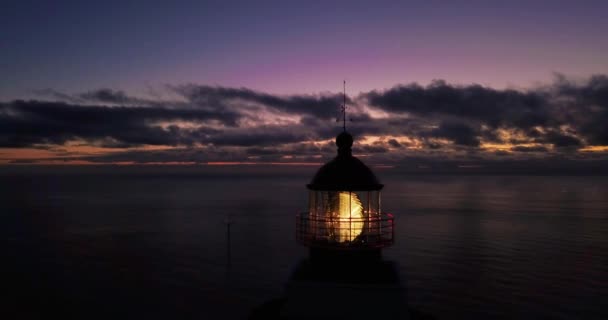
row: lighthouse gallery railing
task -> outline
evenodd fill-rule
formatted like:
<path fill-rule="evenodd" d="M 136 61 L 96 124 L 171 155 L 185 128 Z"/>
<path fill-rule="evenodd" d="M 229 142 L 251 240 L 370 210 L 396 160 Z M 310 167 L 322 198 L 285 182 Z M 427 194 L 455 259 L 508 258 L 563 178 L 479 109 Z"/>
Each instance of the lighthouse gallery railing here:
<path fill-rule="evenodd" d="M 328 216 L 324 216 L 312 215 L 307 212 L 301 212 L 296 217 L 296 237 L 297 241 L 304 245 L 314 247 L 349 248 L 353 249 L 380 248 L 392 245 L 394 242 L 394 218 L 392 214 L 385 213 L 379 214 L 373 214 L 369 216 L 358 218 L 340 218 Z M 346 240 L 338 235 L 346 233 L 353 232 L 353 225 L 361 225 L 356 234 Z"/>

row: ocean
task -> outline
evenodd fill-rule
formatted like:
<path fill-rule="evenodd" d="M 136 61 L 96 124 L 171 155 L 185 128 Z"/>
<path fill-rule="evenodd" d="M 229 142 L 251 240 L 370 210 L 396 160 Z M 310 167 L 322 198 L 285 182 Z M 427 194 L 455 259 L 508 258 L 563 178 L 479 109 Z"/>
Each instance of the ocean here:
<path fill-rule="evenodd" d="M 0 222 L 3 280 L 5 312 L 18 313 L 20 318 L 35 316 L 70 316 L 82 318 L 151 318 L 244 319 L 254 307 L 281 296 L 293 267 L 309 253 L 295 241 L 295 215 L 307 207 L 308 195 L 306 187 L 317 167 L 204 166 L 192 167 L 166 166 L 0 167 Z M 608 319 L 608 176 L 552 176 L 409 174 L 394 172 L 389 168 L 374 169 L 383 184 L 382 209 L 395 215 L 395 245 L 383 251 L 384 258 L 396 262 L 407 293 L 406 305 L 441 319 L 470 318 L 499 319 Z M 226 219 L 231 219 L 229 245 Z"/>

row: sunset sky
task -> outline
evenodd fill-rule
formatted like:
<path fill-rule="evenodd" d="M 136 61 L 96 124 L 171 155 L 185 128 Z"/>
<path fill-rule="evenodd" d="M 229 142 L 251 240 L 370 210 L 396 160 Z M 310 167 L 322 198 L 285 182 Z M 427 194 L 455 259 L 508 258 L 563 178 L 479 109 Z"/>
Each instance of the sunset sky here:
<path fill-rule="evenodd" d="M 606 1 L 465 1 L 262 1 L 170 2 L 140 1 L 9 1 L 3 5 L 0 23 L 0 164 L 168 163 L 173 164 L 271 163 L 316 164 L 336 155 L 333 139 L 342 126 L 336 122 L 342 102 L 342 80 L 347 80 L 349 130 L 355 137 L 354 154 L 375 165 L 400 166 L 410 163 L 423 166 L 425 162 L 450 161 L 466 164 L 523 161 L 538 163 L 608 161 L 608 25 Z"/>

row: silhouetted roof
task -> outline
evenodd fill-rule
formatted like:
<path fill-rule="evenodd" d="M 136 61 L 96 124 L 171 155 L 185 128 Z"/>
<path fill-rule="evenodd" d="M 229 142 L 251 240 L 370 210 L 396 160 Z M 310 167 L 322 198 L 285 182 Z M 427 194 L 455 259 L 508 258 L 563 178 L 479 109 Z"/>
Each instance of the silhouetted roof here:
<path fill-rule="evenodd" d="M 351 147 L 353 142 L 352 136 L 348 132 L 343 132 L 336 137 L 336 144 L 338 147 L 338 156 L 321 167 L 316 174 L 311 182 L 307 187 L 312 190 L 320 190 L 337 191 L 341 190 L 348 191 L 364 191 L 379 190 L 383 187 L 369 167 L 368 167 L 361 161 L 352 155 Z"/>

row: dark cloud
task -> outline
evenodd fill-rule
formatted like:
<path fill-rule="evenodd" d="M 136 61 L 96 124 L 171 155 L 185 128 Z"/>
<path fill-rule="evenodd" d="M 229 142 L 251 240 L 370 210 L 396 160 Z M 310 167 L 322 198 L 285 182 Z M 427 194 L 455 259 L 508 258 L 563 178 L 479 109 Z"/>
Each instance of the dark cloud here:
<path fill-rule="evenodd" d="M 266 107 L 272 111 L 290 114 L 306 115 L 321 119 L 332 119 L 336 118 L 343 102 L 343 98 L 341 94 L 319 95 L 297 95 L 285 96 L 273 95 L 244 88 L 235 88 L 217 87 L 197 85 L 185 85 L 172 87 L 174 91 L 182 95 L 191 102 L 200 106 L 222 107 L 229 108 L 241 108 L 253 104 L 257 104 Z"/>
<path fill-rule="evenodd" d="M 531 139 L 539 143 L 550 143 L 557 147 L 580 147 L 586 144 L 597 145 L 608 145 L 608 77 L 604 75 L 591 76 L 587 81 L 573 82 L 558 74 L 555 82 L 549 86 L 536 88 L 525 91 L 492 89 L 478 85 L 462 86 L 450 85 L 443 81 L 435 81 L 426 87 L 416 84 L 400 85 L 384 91 L 374 91 L 360 95 L 358 99 L 372 107 L 394 114 L 408 115 L 420 121 L 432 121 L 441 126 L 426 135 L 446 138 L 459 145 L 478 146 L 481 139 L 492 142 L 525 142 L 516 140 L 508 141 L 501 141 L 496 131 L 501 129 L 524 132 Z M 458 121 L 469 125 L 457 125 Z M 417 131 L 416 135 L 425 135 Z"/>
<path fill-rule="evenodd" d="M 44 89 L 40 90 L 36 90 L 35 89 L 34 94 L 44 97 L 49 97 L 53 99 L 53 100 L 74 103 L 83 103 L 82 99 L 77 96 L 75 96 L 49 88 Z"/>
<path fill-rule="evenodd" d="M 394 148 L 398 148 L 402 147 L 401 143 L 400 143 L 395 139 L 392 139 L 388 140 L 389 147 L 390 146 Z"/>
<path fill-rule="evenodd" d="M 441 149 L 442 147 L 442 145 L 438 143 L 431 141 L 426 141 L 425 144 L 426 147 L 434 150 Z"/>
<path fill-rule="evenodd" d="M 550 120 L 545 107 L 546 100 L 542 94 L 535 92 L 523 92 L 512 90 L 498 90 L 477 85 L 465 86 L 452 86 L 443 81 L 436 81 L 425 87 L 415 84 L 397 86 L 383 92 L 373 91 L 362 96 L 372 106 L 377 107 L 389 112 L 398 113 L 409 113 L 420 116 L 453 116 L 482 121 L 487 124 L 496 127 L 503 125 L 522 127 L 528 127 L 546 124 Z"/>
<path fill-rule="evenodd" d="M 309 133 L 290 126 L 263 126 L 265 127 L 247 128 L 242 128 L 234 130 L 227 130 L 219 134 L 209 136 L 201 141 L 212 144 L 216 146 L 245 146 L 249 147 L 258 146 L 267 146 L 313 140 L 317 138 L 313 132 Z"/>
<path fill-rule="evenodd" d="M 549 143 L 554 145 L 554 146 L 559 148 L 564 147 L 579 147 L 583 145 L 581 140 L 573 136 L 567 135 L 554 131 L 552 131 L 544 135 L 543 142 Z"/>
<path fill-rule="evenodd" d="M 476 147 L 480 145 L 480 142 L 478 137 L 479 131 L 466 124 L 457 122 L 445 121 L 440 124 L 438 128 L 431 130 L 427 135 L 431 137 L 444 138 L 454 142 L 456 145 L 472 146 Z"/>
<path fill-rule="evenodd" d="M 213 111 L 190 109 L 171 109 L 155 107 L 138 108 L 134 107 L 114 107 L 74 105 L 63 103 L 32 101 L 16 101 L 8 103 L 0 103 L 0 147 L 26 147 L 35 144 L 62 144 L 68 141 L 77 139 L 92 140 L 111 140 L 118 144 L 127 145 L 139 145 L 143 144 L 158 145 L 176 145 L 181 144 L 190 145 L 217 131 L 211 128 L 197 128 L 193 129 L 183 128 L 173 125 L 163 128 L 158 124 L 164 121 L 193 121 L 203 124 L 214 121 L 227 126 L 235 126 L 240 116 L 234 112 L 226 111 Z"/>
<path fill-rule="evenodd" d="M 147 103 L 148 101 L 129 96 L 124 92 L 120 90 L 115 90 L 105 88 L 96 90 L 83 93 L 77 96 L 84 100 L 105 103 L 109 104 L 126 105 Z"/>
<path fill-rule="evenodd" d="M 355 150 L 364 153 L 372 153 L 376 154 L 381 153 L 385 153 L 389 151 L 385 146 L 379 145 L 363 145 L 358 148 Z"/>
<path fill-rule="evenodd" d="M 546 152 L 549 150 L 545 147 L 541 146 L 518 146 L 511 148 L 511 151 L 520 152 Z"/>
<path fill-rule="evenodd" d="M 74 104 L 92 104 L 99 103 L 107 105 L 128 106 L 166 106 L 169 104 L 178 104 L 180 103 L 164 101 L 159 99 L 148 99 L 135 97 L 128 94 L 121 90 L 115 90 L 107 88 L 103 88 L 89 91 L 77 94 L 70 94 L 52 89 L 48 88 L 46 89 L 33 91 L 36 95 L 43 97 L 48 97 L 55 101 L 59 101 Z"/>
<path fill-rule="evenodd" d="M 573 123 L 578 132 L 584 135 L 588 143 L 598 145 L 608 145 L 608 112 L 608 76 L 604 75 L 598 75 L 592 76 L 589 80 L 582 84 L 568 81 L 565 77 L 558 75 L 558 79 L 552 91 L 556 96 L 565 98 L 561 104 L 562 108 L 566 110 L 567 122 Z"/>

